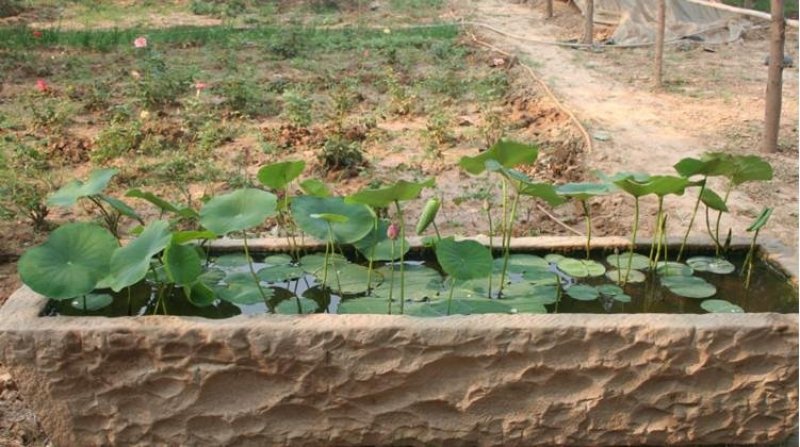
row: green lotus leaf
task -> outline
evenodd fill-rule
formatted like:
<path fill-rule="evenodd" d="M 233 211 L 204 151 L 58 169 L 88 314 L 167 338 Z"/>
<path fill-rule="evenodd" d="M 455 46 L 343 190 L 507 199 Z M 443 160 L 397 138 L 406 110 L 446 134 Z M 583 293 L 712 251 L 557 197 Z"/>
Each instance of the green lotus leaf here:
<path fill-rule="evenodd" d="M 261 225 L 265 219 L 276 214 L 277 206 L 277 199 L 274 194 L 253 188 L 238 189 L 230 193 L 214 197 L 202 206 L 200 213 L 200 223 L 209 230 L 221 236 L 231 232 L 244 230 Z"/>
<path fill-rule="evenodd" d="M 261 262 L 270 266 L 280 266 L 292 264 L 293 260 L 291 256 L 284 254 L 276 254 L 265 257 Z"/>
<path fill-rule="evenodd" d="M 87 294 L 72 300 L 70 304 L 73 308 L 81 310 L 94 311 L 107 307 L 113 303 L 113 297 L 108 294 Z"/>
<path fill-rule="evenodd" d="M 729 274 L 734 272 L 737 268 L 730 262 L 721 258 L 702 256 L 696 256 L 686 260 L 686 264 L 695 271 L 705 272 L 709 272 L 717 274 Z"/>
<path fill-rule="evenodd" d="M 503 291 L 503 296 L 500 300 L 504 303 L 514 306 L 520 303 L 536 303 L 542 305 L 554 304 L 557 300 L 558 294 L 558 286 L 554 285 L 533 285 L 523 282 L 513 283 L 505 287 Z"/>
<path fill-rule="evenodd" d="M 450 238 L 443 239 L 436 245 L 436 257 L 439 264 L 445 273 L 454 278 L 462 280 L 474 279 L 488 277 L 492 270 L 492 257 L 490 251 L 485 247 L 477 242 L 469 240 L 457 241 Z"/>
<path fill-rule="evenodd" d="M 549 263 L 543 258 L 538 256 L 525 254 L 513 254 L 508 257 L 508 272 L 515 273 L 522 273 L 533 270 L 545 269 L 549 268 Z M 501 271 L 504 263 L 504 258 L 494 258 L 494 270 L 497 272 Z"/>
<path fill-rule="evenodd" d="M 485 162 L 488 160 L 495 160 L 504 167 L 509 168 L 522 164 L 529 164 L 535 162 L 538 157 L 539 150 L 536 146 L 528 145 L 512 141 L 502 140 L 496 143 L 488 150 L 474 157 L 462 157 L 459 164 L 464 170 L 471 174 L 476 175 L 480 174 L 486 170 Z"/>
<path fill-rule="evenodd" d="M 284 282 L 294 280 L 302 277 L 305 273 L 302 267 L 290 265 L 273 265 L 260 269 L 257 273 L 257 275 L 262 281 L 274 283 L 279 282 Z"/>
<path fill-rule="evenodd" d="M 512 313 L 512 307 L 505 303 L 499 300 L 483 299 L 460 299 L 453 300 L 450 306 L 450 315 L 494 314 L 507 314 Z M 448 304 L 447 300 L 439 300 L 431 302 L 414 303 L 406 308 L 405 313 L 412 316 L 423 316 L 432 317 L 447 316 Z"/>
<path fill-rule="evenodd" d="M 321 254 L 310 254 L 302 257 L 299 262 L 299 266 L 306 272 L 310 274 L 316 274 L 317 272 L 321 272 L 325 264 L 325 256 Z M 336 266 L 342 266 L 348 264 L 349 262 L 345 257 L 337 253 L 335 253 L 329 256 L 328 263 L 329 267 Z"/>
<path fill-rule="evenodd" d="M 315 313 L 319 307 L 319 305 L 316 301 L 302 297 L 293 297 L 282 301 L 275 306 L 276 313 L 286 315 L 308 314 Z"/>
<path fill-rule="evenodd" d="M 305 161 L 289 161 L 274 163 L 260 168 L 257 175 L 258 180 L 264 185 L 270 188 L 278 190 L 283 189 L 299 176 L 304 170 L 306 165 Z"/>
<path fill-rule="evenodd" d="M 244 253 L 232 253 L 230 254 L 221 255 L 213 259 L 213 263 L 218 266 L 223 267 L 236 267 L 245 266 L 249 264 L 252 259 L 247 257 Z"/>
<path fill-rule="evenodd" d="M 349 218 L 343 215 L 330 213 L 315 213 L 308 216 L 314 219 L 319 219 L 332 224 L 333 223 L 344 224 L 348 222 Z"/>
<path fill-rule="evenodd" d="M 139 190 L 140 189 L 131 189 L 126 192 L 126 197 L 129 197 L 142 199 L 154 205 L 163 212 L 168 212 L 176 214 L 182 217 L 191 219 L 199 217 L 198 213 L 194 210 L 188 207 L 179 207 L 159 197 L 152 193 Z"/>
<path fill-rule="evenodd" d="M 387 219 L 380 219 L 378 223 L 377 227 L 373 226 L 370 232 L 363 238 L 353 244 L 358 251 L 368 260 L 377 261 L 393 261 L 399 259 L 407 253 L 410 249 L 410 245 L 407 239 L 399 240 L 394 240 L 394 250 L 392 246 L 393 241 L 388 238 L 387 233 L 390 223 Z"/>
<path fill-rule="evenodd" d="M 84 197 L 93 196 L 101 194 L 108 184 L 111 179 L 118 171 L 115 169 L 99 169 L 91 172 L 86 182 L 78 180 L 74 180 L 66 184 L 49 196 L 47 204 L 51 206 L 62 207 L 69 207 L 74 206 L 79 199 Z"/>
<path fill-rule="evenodd" d="M 669 262 L 661 261 L 656 264 L 656 273 L 660 276 L 664 277 L 667 276 L 691 276 L 694 274 L 694 270 L 692 267 L 682 263 L 669 261 Z"/>
<path fill-rule="evenodd" d="M 201 281 L 188 286 L 189 285 L 183 287 L 184 293 L 190 303 L 197 307 L 207 307 L 212 305 L 216 300 L 216 294 L 210 285 L 205 282 Z"/>
<path fill-rule="evenodd" d="M 616 301 L 624 303 L 629 303 L 633 300 L 632 299 L 629 295 L 622 293 L 623 294 L 618 294 L 613 296 L 612 298 Z"/>
<path fill-rule="evenodd" d="M 442 288 L 442 278 L 438 271 L 431 268 L 419 265 L 406 265 L 404 268 L 404 295 L 406 301 L 417 301 L 438 299 L 438 295 Z M 400 299 L 400 270 L 399 265 L 392 264 L 379 268 L 378 272 L 384 280 L 378 287 L 373 290 L 372 295 L 379 298 L 388 298 L 391 290 L 392 297 Z M 392 270 L 394 267 L 395 278 L 393 288 L 390 281 Z"/>
<path fill-rule="evenodd" d="M 327 286 L 333 291 L 340 294 L 348 295 L 364 293 L 368 290 L 368 280 L 369 272 L 368 268 L 355 264 L 338 264 L 335 270 L 329 268 L 327 280 Z M 373 286 L 379 284 L 383 279 L 379 273 L 373 270 L 371 281 Z M 324 271 L 321 269 L 315 273 L 317 280 L 321 282 L 323 278 Z"/>
<path fill-rule="evenodd" d="M 650 261 L 647 256 L 636 253 L 631 254 L 628 252 L 624 253 L 607 255 L 606 261 L 610 266 L 619 269 L 624 270 L 628 268 L 628 262 L 630 259 L 631 265 L 631 269 L 638 270 L 647 270 L 649 267 Z"/>
<path fill-rule="evenodd" d="M 574 299 L 582 301 L 591 301 L 597 299 L 600 295 L 598 290 L 594 287 L 589 285 L 584 285 L 580 284 L 578 285 L 574 285 L 566 289 L 566 294 Z"/>
<path fill-rule="evenodd" d="M 96 225 L 84 223 L 72 223 L 60 227 L 51 233 L 44 243 L 25 252 L 19 260 L 18 269 L 22 281 L 34 291 L 50 298 L 59 300 L 68 299 L 87 294 L 94 290 L 98 282 L 109 274 L 109 265 L 112 254 L 118 246 L 116 239 L 105 229 Z"/>
<path fill-rule="evenodd" d="M 299 183 L 300 187 L 304 193 L 310 196 L 318 197 L 323 198 L 332 196 L 331 192 L 327 185 L 323 182 L 317 179 L 307 179 Z"/>
<path fill-rule="evenodd" d="M 563 259 L 565 259 L 565 256 L 560 254 L 554 253 L 549 254 L 545 255 L 544 259 L 549 263 L 557 264 L 557 263 Z"/>
<path fill-rule="evenodd" d="M 344 299 L 338 305 L 337 310 L 337 314 L 388 314 L 389 304 L 387 300 L 370 297 L 363 297 L 365 298 Z"/>
<path fill-rule="evenodd" d="M 171 240 L 171 235 L 168 222 L 164 220 L 159 220 L 149 223 L 138 237 L 130 242 L 125 246 L 116 249 L 111 258 L 110 265 L 110 272 L 112 277 L 111 288 L 115 291 L 119 291 L 144 279 L 148 272 L 152 257 L 165 249 Z"/>
<path fill-rule="evenodd" d="M 691 298 L 707 298 L 716 294 L 716 288 L 702 278 L 690 276 L 668 276 L 661 278 L 661 284 L 669 289 L 673 294 L 684 297 Z"/>
<path fill-rule="evenodd" d="M 646 278 L 645 274 L 637 270 L 630 270 L 628 273 L 625 267 L 620 270 L 613 269 L 606 272 L 606 277 L 611 280 L 619 284 L 625 281 L 626 275 L 627 272 L 627 283 L 640 283 L 645 282 Z"/>
<path fill-rule="evenodd" d="M 318 240 L 327 241 L 329 236 L 329 224 L 333 237 L 333 242 L 347 244 L 356 242 L 368 234 L 373 227 L 374 215 L 366 205 L 345 203 L 344 199 L 337 197 L 324 198 L 307 196 L 293 198 L 291 206 L 292 215 L 299 228 Z M 324 220 L 310 217 L 314 214 L 334 214 L 347 217 L 347 222 L 328 222 Z"/>
<path fill-rule="evenodd" d="M 240 280 L 229 282 L 225 287 L 217 287 L 216 291 L 218 296 L 222 299 L 234 304 L 245 305 L 250 305 L 264 302 L 261 292 L 263 290 L 264 294 L 267 299 L 271 298 L 274 292 L 271 288 L 262 287 L 260 291 L 258 286 L 248 273 L 249 281 Z"/>
<path fill-rule="evenodd" d="M 755 181 L 768 181 L 773 179 L 773 170 L 771 166 L 768 162 L 757 156 L 742 156 L 738 155 L 732 157 L 734 167 L 729 177 L 731 181 L 734 185 L 739 185 L 746 182 Z"/>
<path fill-rule="evenodd" d="M 194 283 L 202 273 L 202 261 L 198 253 L 197 248 L 193 246 L 176 244 L 172 241 L 164 251 L 163 260 L 165 269 L 170 280 L 177 285 L 190 285 Z"/>
<path fill-rule="evenodd" d="M 559 275 L 548 268 L 537 267 L 526 271 L 521 274 L 524 280 L 535 285 L 555 285 L 559 283 L 560 279 Z"/>
<path fill-rule="evenodd" d="M 613 297 L 624 293 L 623 289 L 618 286 L 614 284 L 605 284 L 597 286 L 598 292 L 602 295 Z"/>
<path fill-rule="evenodd" d="M 583 201 L 598 196 L 608 194 L 612 192 L 612 188 L 609 184 L 603 183 L 569 183 L 556 187 L 556 191 L 559 195 L 572 198 Z"/>
<path fill-rule="evenodd" d="M 214 239 L 218 236 L 214 233 L 209 231 L 201 231 L 187 230 L 185 231 L 179 231 L 173 232 L 172 237 L 172 242 L 176 244 L 184 244 L 191 241 L 198 240 L 209 240 Z"/>
<path fill-rule="evenodd" d="M 348 203 L 353 203 L 367 205 L 376 208 L 385 208 L 397 201 L 406 201 L 418 198 L 422 190 L 426 187 L 433 187 L 435 184 L 433 177 L 425 181 L 417 183 L 401 180 L 385 188 L 377 189 L 366 189 L 349 196 L 344 200 Z"/>
<path fill-rule="evenodd" d="M 595 261 L 569 258 L 565 258 L 558 262 L 557 266 L 561 271 L 570 276 L 576 278 L 594 277 L 601 276 L 606 272 L 605 266 Z"/>
<path fill-rule="evenodd" d="M 744 313 L 744 310 L 739 306 L 729 302 L 725 300 L 713 299 L 701 301 L 701 307 L 705 310 L 710 313 Z"/>
<path fill-rule="evenodd" d="M 226 274 L 222 269 L 216 268 L 212 268 L 202 273 L 198 278 L 198 281 L 203 283 L 209 286 L 213 286 L 218 284 L 225 278 Z"/>
<path fill-rule="evenodd" d="M 518 194 L 526 196 L 538 198 L 544 200 L 551 206 L 557 206 L 566 202 L 566 199 L 559 195 L 553 185 L 546 183 L 533 182 L 529 177 L 522 173 L 513 169 L 506 168 L 494 160 L 486 160 L 486 169 L 490 172 L 496 172 L 508 179 Z"/>
<path fill-rule="evenodd" d="M 700 197 L 701 201 L 707 206 L 711 209 L 718 211 L 728 212 L 728 208 L 722 198 L 716 193 L 712 190 L 707 187 L 704 188 Z"/>
<path fill-rule="evenodd" d="M 454 296 L 460 299 L 483 298 L 487 298 L 489 293 L 490 277 L 486 277 L 467 280 L 455 280 L 455 286 Z M 502 279 L 500 273 L 492 273 L 491 278 L 492 290 L 493 294 L 497 292 Z M 449 280 L 443 281 L 449 284 Z M 508 277 L 506 277 L 506 282 L 508 282 Z"/>
<path fill-rule="evenodd" d="M 122 215 L 137 221 L 141 224 L 144 224 L 144 220 L 137 214 L 135 210 L 121 200 L 103 194 L 99 194 L 99 199 L 107 203 L 121 215 Z"/>
<path fill-rule="evenodd" d="M 747 230 L 749 232 L 758 231 L 762 229 L 767 223 L 774 209 L 768 207 L 763 210 Z"/>

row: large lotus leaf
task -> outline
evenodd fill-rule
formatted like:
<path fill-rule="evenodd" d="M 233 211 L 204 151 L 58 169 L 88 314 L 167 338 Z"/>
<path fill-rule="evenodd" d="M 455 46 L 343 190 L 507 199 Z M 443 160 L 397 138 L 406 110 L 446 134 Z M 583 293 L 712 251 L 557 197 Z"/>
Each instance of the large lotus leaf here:
<path fill-rule="evenodd" d="M 301 278 L 305 273 L 302 267 L 290 265 L 272 265 L 258 270 L 257 275 L 262 281 L 274 283 L 279 282 L 284 282 Z"/>
<path fill-rule="evenodd" d="M 456 279 L 465 280 L 481 278 L 489 276 L 492 270 L 492 257 L 488 248 L 474 241 L 469 240 L 457 241 L 449 238 L 443 239 L 436 245 L 436 257 L 439 264 L 445 273 Z"/>
<path fill-rule="evenodd" d="M 376 228 L 373 224 L 371 231 L 363 238 L 353 244 L 358 250 L 367 260 L 378 261 L 393 261 L 399 259 L 407 253 L 410 249 L 410 245 L 406 239 L 393 241 L 387 237 L 387 233 L 390 223 L 387 219 L 380 219 Z M 391 246 L 394 242 L 394 248 Z"/>
<path fill-rule="evenodd" d="M 521 254 L 513 254 L 508 257 L 508 264 L 507 271 L 513 273 L 517 273 L 521 274 L 527 271 L 533 270 L 537 270 L 541 268 L 548 269 L 550 264 L 543 258 L 535 255 Z M 502 270 L 504 263 L 504 257 L 494 258 L 493 265 L 494 272 L 499 272 Z"/>
<path fill-rule="evenodd" d="M 627 275 L 627 283 L 640 283 L 645 282 L 646 278 L 645 274 L 637 270 L 632 269 L 628 272 L 624 267 L 620 270 L 613 269 L 606 272 L 606 277 L 611 280 L 619 284 L 624 283 Z"/>
<path fill-rule="evenodd" d="M 758 231 L 762 229 L 767 223 L 774 209 L 768 207 L 763 210 L 747 230 L 749 232 Z"/>
<path fill-rule="evenodd" d="M 593 197 L 607 194 L 611 192 L 612 188 L 609 184 L 603 183 L 569 183 L 556 187 L 556 191 L 559 195 L 572 198 L 583 201 Z"/>
<path fill-rule="evenodd" d="M 594 277 L 601 276 L 605 273 L 606 269 L 603 265 L 595 261 L 569 258 L 565 258 L 558 262 L 557 266 L 561 271 L 570 276 L 576 278 Z"/>
<path fill-rule="evenodd" d="M 503 296 L 500 300 L 507 304 L 521 302 L 534 302 L 543 305 L 556 303 L 558 295 L 558 286 L 554 285 L 533 285 L 523 282 L 513 283 L 503 289 Z"/>
<path fill-rule="evenodd" d="M 111 288 L 115 291 L 119 291 L 144 279 L 149 269 L 152 257 L 165 249 L 171 240 L 171 235 L 168 222 L 164 220 L 157 220 L 148 224 L 140 235 L 125 246 L 118 248 L 111 257 L 110 272 L 112 277 Z"/>
<path fill-rule="evenodd" d="M 106 307 L 113 303 L 113 297 L 108 294 L 87 294 L 72 300 L 70 303 L 73 308 L 81 310 L 91 311 L 95 311 Z"/>
<path fill-rule="evenodd" d="M 498 162 L 494 160 L 486 160 L 486 169 L 491 172 L 496 172 L 508 179 L 518 194 L 531 197 L 539 198 L 546 201 L 551 206 L 557 206 L 567 202 L 564 198 L 558 194 L 554 186 L 550 184 L 533 182 L 528 176 L 518 171 L 504 167 Z"/>
<path fill-rule="evenodd" d="M 343 265 L 337 265 L 337 269 L 329 269 L 327 280 L 327 287 L 333 291 L 341 294 L 348 295 L 364 293 L 368 290 L 368 285 L 369 269 L 365 267 L 355 264 L 345 264 Z M 383 278 L 378 272 L 373 270 L 371 280 L 372 285 L 380 284 Z M 315 275 L 318 281 L 321 282 L 324 274 L 324 270 L 318 270 Z"/>
<path fill-rule="evenodd" d="M 434 187 L 435 181 L 431 178 L 425 181 L 417 183 L 401 180 L 385 188 L 377 189 L 365 189 L 345 198 L 347 203 L 354 203 L 367 205 L 376 208 L 385 208 L 397 201 L 406 201 L 418 198 L 422 190 L 426 187 Z"/>
<path fill-rule="evenodd" d="M 702 160 L 690 159 L 681 160 L 675 167 L 681 175 L 690 174 L 701 174 L 709 176 L 723 176 L 728 178 L 735 186 L 750 181 L 767 181 L 772 179 L 773 173 L 771 165 L 760 157 L 752 155 L 735 155 L 719 152 L 703 154 Z"/>
<path fill-rule="evenodd" d="M 363 297 L 365 298 L 344 299 L 338 305 L 337 310 L 337 314 L 388 314 L 389 310 L 389 302 L 385 299 L 381 299 L 370 297 Z"/>
<path fill-rule="evenodd" d="M 650 180 L 647 184 L 648 194 L 652 193 L 660 197 L 668 195 L 683 195 L 686 187 L 690 186 L 691 182 L 685 178 L 677 176 L 672 176 L 660 175 L 658 176 L 651 176 Z"/>
<path fill-rule="evenodd" d="M 200 223 L 209 230 L 217 234 L 222 235 L 255 227 L 262 224 L 265 219 L 275 215 L 277 208 L 277 199 L 274 194 L 253 188 L 238 189 L 230 193 L 214 197 L 205 204 L 200 211 Z"/>
<path fill-rule="evenodd" d="M 500 300 L 484 299 L 454 299 L 450 305 L 450 310 L 449 315 L 493 314 L 495 313 L 506 314 L 513 312 L 512 307 Z M 448 315 L 448 300 L 438 300 L 431 302 L 416 303 L 409 306 L 405 311 L 406 315 L 435 317 Z"/>
<path fill-rule="evenodd" d="M 306 272 L 312 274 L 321 273 L 325 263 L 325 256 L 322 254 L 310 254 L 302 257 L 299 262 L 299 266 Z M 337 253 L 328 256 L 328 263 L 329 267 L 338 266 L 342 266 L 348 264 L 349 262 L 345 257 Z"/>
<path fill-rule="evenodd" d="M 461 298 L 465 298 L 488 297 L 489 293 L 490 277 L 486 277 L 467 280 L 456 280 L 454 296 Z M 492 292 L 495 293 L 498 291 L 502 278 L 500 273 L 492 273 L 491 278 Z M 449 284 L 451 281 L 444 280 Z M 508 277 L 506 277 L 506 282 L 508 282 Z"/>
<path fill-rule="evenodd" d="M 429 300 L 436 299 L 442 287 L 442 277 L 437 271 L 431 268 L 419 265 L 406 265 L 404 268 L 404 296 L 406 300 L 414 301 Z M 390 290 L 394 298 L 399 298 L 400 294 L 400 272 L 399 265 L 388 265 L 378 269 L 378 273 L 383 277 L 383 283 L 373 290 L 373 296 L 381 298 L 388 298 Z M 394 267 L 395 278 L 393 288 L 390 280 L 392 271 Z"/>
<path fill-rule="evenodd" d="M 179 231 L 173 232 L 172 237 L 172 242 L 176 244 L 184 244 L 191 241 L 198 240 L 209 240 L 214 239 L 218 236 L 215 233 L 208 231 L 184 230 L 186 231 Z"/>
<path fill-rule="evenodd" d="M 371 210 L 366 205 L 346 203 L 342 197 L 321 197 L 301 196 L 292 199 L 291 209 L 294 220 L 303 231 L 321 241 L 327 241 L 329 237 L 329 224 L 334 242 L 346 244 L 353 243 L 365 237 L 373 228 L 374 216 Z M 313 214 L 334 214 L 347 217 L 347 222 L 339 223 L 333 222 L 329 223 L 326 220 L 312 217 Z"/>
<path fill-rule="evenodd" d="M 727 206 L 722 198 L 716 193 L 712 190 L 707 187 L 702 191 L 700 198 L 703 203 L 711 209 L 719 211 L 728 212 Z"/>
<path fill-rule="evenodd" d="M 594 300 L 598 298 L 600 294 L 597 288 L 593 287 L 594 286 L 579 284 L 581 285 L 574 285 L 570 287 L 566 290 L 566 294 L 574 299 L 582 301 L 590 301 Z"/>
<path fill-rule="evenodd" d="M 180 285 L 190 285 L 196 281 L 202 272 L 202 261 L 199 255 L 196 247 L 188 245 L 181 245 L 171 242 L 164 251 L 163 259 L 164 265 L 168 276 L 173 283 Z"/>
<path fill-rule="evenodd" d="M 485 162 L 488 160 L 495 160 L 504 167 L 511 168 L 520 164 L 529 164 L 535 162 L 538 157 L 538 147 L 511 141 L 501 140 L 496 143 L 488 150 L 474 157 L 462 157 L 459 164 L 462 168 L 471 174 L 476 175 L 481 174 L 486 168 Z"/>
<path fill-rule="evenodd" d="M 113 176 L 117 173 L 117 169 L 99 169 L 91 172 L 89 177 L 85 183 L 79 180 L 74 180 L 68 183 L 52 194 L 47 200 L 47 204 L 51 206 L 64 207 L 72 207 L 79 198 L 101 194 L 106 187 Z"/>
<path fill-rule="evenodd" d="M 207 307 L 212 305 L 216 300 L 216 294 L 212 288 L 212 286 L 202 281 L 194 283 L 190 286 L 188 285 L 183 287 L 184 293 L 190 303 L 197 307 Z"/>
<path fill-rule="evenodd" d="M 707 298 L 716 294 L 716 288 L 702 278 L 690 276 L 670 276 L 661 278 L 661 284 L 667 288 L 676 295 L 689 298 Z"/>
<path fill-rule="evenodd" d="M 712 299 L 701 301 L 701 307 L 708 312 L 713 313 L 744 313 L 744 310 L 739 306 L 729 302 L 725 300 Z"/>
<path fill-rule="evenodd" d="M 268 299 L 271 298 L 274 292 L 271 288 L 263 287 L 259 290 L 258 286 L 250 276 L 250 281 L 239 280 L 229 283 L 223 287 L 218 287 L 216 291 L 219 297 L 224 300 L 234 304 L 245 305 L 249 305 L 264 302 L 264 298 Z M 262 297 L 262 290 L 264 295 Z"/>
<path fill-rule="evenodd" d="M 691 276 L 694 274 L 694 270 L 692 267 L 682 263 L 669 261 L 667 262 L 661 261 L 656 264 L 656 272 L 658 275 L 663 277 L 668 276 Z"/>
<path fill-rule="evenodd" d="M 717 274 L 729 274 L 734 272 L 737 268 L 730 262 L 721 258 L 702 256 L 695 256 L 686 260 L 686 264 L 695 271 L 705 272 L 709 272 Z"/>
<path fill-rule="evenodd" d="M 746 182 L 753 181 L 770 181 L 773 177 L 773 169 L 769 163 L 757 156 L 752 155 L 750 156 L 733 156 L 733 160 L 734 168 L 732 174 L 729 178 L 734 185 L 739 185 Z"/>
<path fill-rule="evenodd" d="M 606 262 L 612 267 L 624 270 L 628 268 L 629 260 L 631 264 L 630 268 L 637 270 L 645 270 L 649 268 L 650 261 L 647 256 L 636 253 L 625 252 L 625 253 L 607 255 Z"/>
<path fill-rule="evenodd" d="M 318 309 L 319 305 L 316 301 L 302 297 L 294 297 L 281 301 L 275 308 L 276 313 L 285 315 L 308 314 L 314 313 Z"/>
<path fill-rule="evenodd" d="M 306 163 L 302 161 L 288 161 L 275 163 L 262 167 L 258 172 L 257 177 L 262 184 L 273 189 L 283 189 L 300 175 L 304 170 Z"/>
<path fill-rule="evenodd" d="M 17 263 L 21 280 L 34 291 L 53 299 L 69 299 L 91 292 L 99 281 L 109 274 L 109 263 L 113 252 L 118 246 L 116 239 L 105 229 L 96 225 L 84 223 L 74 223 L 62 226 L 51 233 L 46 242 L 25 252 Z"/>

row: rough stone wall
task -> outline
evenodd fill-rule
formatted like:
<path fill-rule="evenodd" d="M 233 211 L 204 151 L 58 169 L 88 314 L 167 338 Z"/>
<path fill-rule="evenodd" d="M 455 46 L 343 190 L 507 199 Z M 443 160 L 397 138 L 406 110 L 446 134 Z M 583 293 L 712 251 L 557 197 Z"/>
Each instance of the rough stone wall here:
<path fill-rule="evenodd" d="M 766 443 L 782 440 L 796 429 L 798 413 L 798 315 L 542 315 L 478 316 L 425 319 L 385 316 L 241 317 L 219 321 L 174 317 L 121 318 L 39 318 L 30 310 L 42 301 L 29 291 L 18 292 L 0 312 L 0 355 L 57 446 L 382 445 L 596 445 Z"/>

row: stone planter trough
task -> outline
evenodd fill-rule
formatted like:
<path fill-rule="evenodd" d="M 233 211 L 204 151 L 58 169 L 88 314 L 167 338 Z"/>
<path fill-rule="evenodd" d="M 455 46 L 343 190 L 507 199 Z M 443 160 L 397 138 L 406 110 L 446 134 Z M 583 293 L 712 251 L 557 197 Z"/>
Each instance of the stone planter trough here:
<path fill-rule="evenodd" d="M 224 320 L 165 316 L 126 318 L 70 317 L 39 317 L 46 300 L 23 287 L 0 310 L 0 354 L 28 403 L 33 407 L 55 446 L 384 445 L 559 445 L 750 444 L 782 441 L 798 428 L 798 314 L 657 315 L 653 314 L 608 315 L 586 314 L 457 316 L 430 319 L 374 315 L 241 316 Z M 573 238 L 515 239 L 514 248 L 582 247 L 583 240 Z M 796 278 L 796 260 L 766 243 L 761 252 Z M 596 246 L 626 245 L 626 239 L 598 238 Z M 279 249 L 284 242 L 262 242 L 261 249 Z"/>

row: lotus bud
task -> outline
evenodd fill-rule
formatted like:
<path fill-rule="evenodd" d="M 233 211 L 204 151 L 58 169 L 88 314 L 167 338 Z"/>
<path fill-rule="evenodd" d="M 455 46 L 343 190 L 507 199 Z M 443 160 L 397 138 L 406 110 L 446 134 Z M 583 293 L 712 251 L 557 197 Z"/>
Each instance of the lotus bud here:
<path fill-rule="evenodd" d="M 434 220 L 437 214 L 440 207 L 441 202 L 439 198 L 434 197 L 428 200 L 421 214 L 416 230 L 417 235 L 422 234 L 426 229 Z"/>
<path fill-rule="evenodd" d="M 393 224 L 390 224 L 387 230 L 387 237 L 391 240 L 396 240 L 399 234 L 399 228 L 396 224 L 392 223 Z"/>

